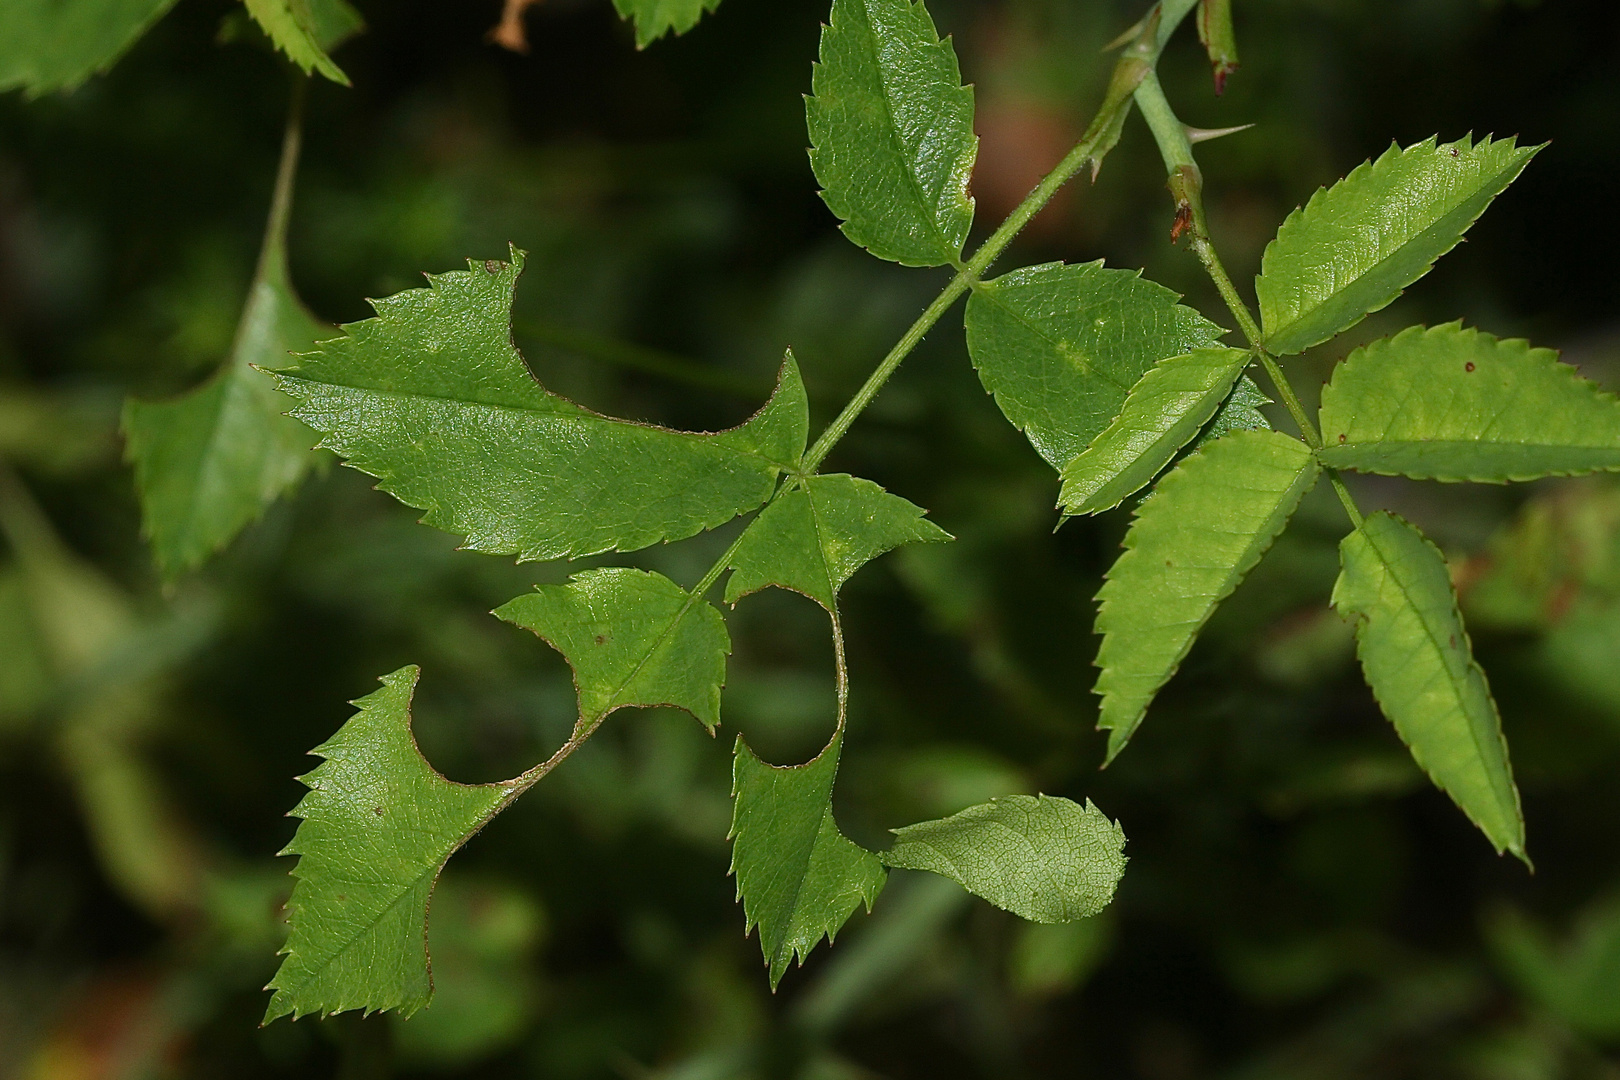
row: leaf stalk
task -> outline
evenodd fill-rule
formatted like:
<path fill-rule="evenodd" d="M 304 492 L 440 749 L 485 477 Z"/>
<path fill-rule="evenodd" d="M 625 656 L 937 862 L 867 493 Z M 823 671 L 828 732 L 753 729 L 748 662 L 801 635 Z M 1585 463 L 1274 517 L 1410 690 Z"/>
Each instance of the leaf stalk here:
<path fill-rule="evenodd" d="M 1265 348 L 1263 335 L 1256 319 L 1227 273 L 1210 236 L 1202 198 L 1202 176 L 1193 155 L 1187 127 L 1175 116 L 1155 73 L 1149 72 L 1135 92 L 1136 101 L 1154 136 L 1169 175 L 1168 187 L 1176 201 L 1176 220 L 1170 237 L 1174 243 L 1184 231 L 1189 235 L 1189 247 L 1205 269 L 1268 376 L 1306 444 L 1315 452 L 1325 444 L 1284 372 Z M 1359 529 L 1364 518 L 1336 470 L 1326 469 L 1327 476 L 1353 525 Z"/>

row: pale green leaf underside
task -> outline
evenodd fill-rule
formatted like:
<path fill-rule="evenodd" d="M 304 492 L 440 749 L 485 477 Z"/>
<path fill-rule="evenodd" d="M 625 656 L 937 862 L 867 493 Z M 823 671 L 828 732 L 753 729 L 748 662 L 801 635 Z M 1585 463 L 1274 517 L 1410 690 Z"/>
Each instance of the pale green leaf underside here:
<path fill-rule="evenodd" d="M 878 857 L 849 841 L 837 829 L 829 802 L 842 744 L 842 731 L 809 763 L 785 768 L 763 763 L 739 737 L 735 745 L 733 787 L 732 865 L 748 931 L 758 925 L 761 945 L 773 990 L 795 957 L 801 963 L 824 935 L 830 942 L 855 909 L 864 903 L 868 911 L 885 883 L 886 873 Z"/>
<path fill-rule="evenodd" d="M 1101 603 L 1095 630 L 1104 636 L 1095 663 L 1101 670 L 1094 691 L 1103 697 L 1098 727 L 1110 732 L 1107 759 L 1111 761 L 1129 741 L 1157 692 L 1170 679 L 1217 605 L 1231 594 L 1272 543 L 1319 474 L 1311 451 L 1297 439 L 1272 431 L 1238 431 L 1219 439 L 1186 458 L 1158 483 L 1153 497 L 1143 503 L 1124 541 L 1125 551 L 1110 570 L 1098 597 Z"/>
<path fill-rule="evenodd" d="M 949 541 L 952 536 L 924 518 L 924 510 L 870 481 L 842 474 L 808 476 L 799 486 L 774 500 L 748 528 L 730 562 L 734 572 L 726 585 L 725 600 L 730 604 L 746 594 L 774 585 L 802 593 L 832 612 L 839 589 L 864 563 L 904 543 Z"/>
<path fill-rule="evenodd" d="M 92 75 L 105 72 L 174 4 L 172 0 L 21 0 L 7 0 L 0 26 L 0 92 L 20 87 L 31 97 L 77 87 Z"/>
<path fill-rule="evenodd" d="M 1328 339 L 1391 302 L 1450 250 L 1491 202 L 1517 177 L 1540 147 L 1520 148 L 1513 139 L 1473 142 L 1468 138 L 1439 146 L 1434 137 L 1404 150 L 1395 145 L 1374 162 L 1364 163 L 1331 188 L 1319 189 L 1304 207 L 1292 212 L 1266 250 L 1256 285 L 1266 350 L 1278 355 L 1296 353 Z"/>
<path fill-rule="evenodd" d="M 845 236 L 878 257 L 913 266 L 941 265 L 957 260 L 971 225 L 974 205 L 967 189 L 978 145 L 973 129 L 973 93 L 963 86 L 951 42 L 940 40 L 923 3 L 910 0 L 834 0 L 829 21 L 822 31 L 819 62 L 813 67 L 812 94 L 806 101 L 811 164 L 829 209 L 841 220 Z"/>
<path fill-rule="evenodd" d="M 1337 368 L 1322 396 L 1323 464 L 1330 467 L 1445 481 L 1508 482 L 1620 469 L 1620 402 L 1558 360 L 1555 351 L 1530 347 L 1523 339 L 1505 340 L 1453 323 L 1427 329 L 1416 327 L 1357 350 Z"/>
<path fill-rule="evenodd" d="M 1526 859 L 1524 823 L 1497 711 L 1482 671 L 1473 659 L 1446 564 L 1440 552 L 1406 521 L 1380 510 L 1341 542 L 1341 573 L 1333 591 L 1333 606 L 1356 627 L 1358 653 L 1368 682 L 1385 713 L 1419 764 L 1442 790 L 1447 792 L 1496 847 Z"/>
<path fill-rule="evenodd" d="M 409 290 L 376 302 L 377 317 L 345 326 L 346 337 L 325 343 L 280 375 L 281 388 L 300 401 L 293 414 L 326 435 L 322 441 L 404 503 L 425 510 L 424 522 L 466 536 L 466 548 L 530 559 L 571 557 L 685 538 L 763 504 L 781 472 L 795 464 L 803 451 L 808 422 L 804 389 L 790 355 L 782 367 L 776 392 L 762 410 L 742 426 L 715 434 L 688 433 L 604 417 L 545 390 L 531 374 L 510 338 L 510 309 L 524 255 L 514 249 L 511 262 L 469 263 L 469 270 L 430 276 L 431 288 Z"/>
<path fill-rule="evenodd" d="M 500 606 L 494 615 L 533 632 L 559 651 L 573 668 L 582 724 L 593 724 L 615 710 L 627 706 L 672 706 L 687 710 L 712 730 L 719 722 L 720 696 L 730 642 L 721 613 L 660 574 L 627 568 L 602 568 L 577 573 L 566 584 L 541 586 Z"/>
<path fill-rule="evenodd" d="M 231 357 L 210 380 L 179 398 L 159 402 L 127 401 L 122 415 L 127 457 L 134 466 L 145 530 L 160 568 L 168 578 L 196 566 L 221 549 L 280 496 L 298 482 L 312 461 L 310 449 L 317 437 L 304 424 L 285 415 L 295 403 L 276 389 L 272 378 L 253 366 L 279 366 L 295 351 L 309 348 L 325 329 L 302 305 L 280 272 L 254 283 Z"/>
<path fill-rule="evenodd" d="M 713 13 L 718 7 L 721 0 L 613 0 L 614 6 L 621 18 L 633 20 L 637 47 L 643 48 L 670 31 L 679 36 L 694 27 L 704 14 Z"/>
<path fill-rule="evenodd" d="M 1023 431 L 1042 458 L 1060 471 L 1118 417 L 1130 390 L 1159 360 L 1216 345 L 1221 329 L 1178 301 L 1178 295 L 1132 271 L 1107 268 L 1098 262 L 1074 265 L 1056 263 L 1023 268 L 976 286 L 964 314 L 969 352 L 983 382 L 1009 420 Z"/>
<path fill-rule="evenodd" d="M 1202 349 L 1161 360 L 1132 388 L 1117 419 L 1083 452 L 1063 467 L 1059 504 L 1067 515 L 1093 514 L 1110 509 L 1149 483 L 1204 427 L 1226 400 L 1251 354 L 1237 349 Z"/>
<path fill-rule="evenodd" d="M 351 83 L 326 52 L 362 26 L 361 16 L 344 0 L 244 0 L 247 10 L 280 50 L 306 74 L 314 70 L 333 81 L 346 86 Z"/>
<path fill-rule="evenodd" d="M 976 895 L 1027 920 L 1044 923 L 1069 922 L 1098 914 L 1111 900 L 1125 867 L 1123 830 L 1088 801 L 1084 807 L 1061 797 L 1012 795 L 976 805 L 951 816 L 896 829 L 896 844 L 880 856 L 888 866 L 929 871 L 954 879 Z"/>
<path fill-rule="evenodd" d="M 292 813 L 303 820 L 282 854 L 298 854 L 293 893 L 287 905 L 290 932 L 283 962 L 267 988 L 274 991 L 264 1022 L 286 1015 L 396 1009 L 407 1016 L 427 1004 L 432 992 L 426 933 L 427 909 L 433 886 L 445 862 L 501 805 L 513 788 L 511 783 L 466 786 L 443 779 L 422 757 L 411 734 L 409 707 L 419 671 L 412 665 L 382 678 L 383 688 L 353 703 L 360 709 L 331 739 L 311 752 L 326 760 L 301 780 L 311 789 Z"/>

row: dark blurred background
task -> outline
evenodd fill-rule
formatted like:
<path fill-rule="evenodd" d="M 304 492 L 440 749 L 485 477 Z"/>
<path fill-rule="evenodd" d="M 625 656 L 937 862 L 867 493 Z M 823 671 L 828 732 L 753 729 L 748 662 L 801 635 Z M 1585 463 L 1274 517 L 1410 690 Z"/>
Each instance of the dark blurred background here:
<path fill-rule="evenodd" d="M 1132 861 L 1113 907 L 1073 926 L 1028 926 L 933 877 L 897 873 L 875 907 L 771 994 L 728 878 L 729 745 L 677 712 L 625 713 L 454 859 L 432 908 L 437 1001 L 409 1023 L 385 1015 L 257 1026 L 275 959 L 298 774 L 382 672 L 422 664 L 416 728 L 432 762 L 463 782 L 512 776 L 558 744 L 573 718 L 572 685 L 560 657 L 485 612 L 567 569 L 466 554 L 351 470 L 326 467 L 204 569 L 165 590 L 151 566 L 116 428 L 122 396 L 164 397 L 201 381 L 228 351 L 261 234 L 290 83 L 282 61 L 250 40 L 219 43 L 226 0 L 184 0 L 110 73 L 65 96 L 0 96 L 0 458 L 0 737 L 0 1075 L 42 1080 L 128 1077 L 959 1078 L 1612 1080 L 1620 1075 L 1620 490 L 1604 478 L 1497 488 L 1361 482 L 1362 505 L 1399 508 L 1446 548 L 1513 747 L 1536 872 L 1502 858 L 1416 770 L 1357 676 L 1347 629 L 1324 607 L 1345 522 L 1324 489 L 1216 619 L 1125 755 L 1104 773 L 1094 725 L 1092 599 L 1128 521 L 1122 512 L 1052 530 L 1055 477 L 993 407 L 968 364 L 956 312 L 932 332 L 830 461 L 918 502 L 959 540 L 889 555 L 845 589 L 854 708 L 836 806 L 846 833 L 879 847 L 888 828 L 1014 791 L 1090 797 L 1125 826 Z M 873 260 L 840 237 L 807 168 L 803 112 L 823 0 L 729 0 L 690 33 L 638 50 L 606 0 L 547 0 L 530 11 L 528 56 L 486 44 L 497 1 L 359 0 L 369 30 L 336 54 L 355 87 L 313 84 L 292 239 L 293 279 L 315 313 L 334 323 L 368 316 L 366 302 L 515 243 L 530 252 L 515 334 L 545 384 L 610 414 L 713 430 L 756 408 L 789 344 L 803 365 L 817 424 L 829 418 L 944 280 Z M 1240 283 L 1287 211 L 1391 142 L 1489 132 L 1551 143 L 1454 252 L 1404 298 L 1295 367 L 1311 390 L 1351 346 L 1412 323 L 1455 319 L 1560 349 L 1589 376 L 1620 390 L 1620 296 L 1614 238 L 1620 179 L 1620 10 L 1608 2 L 1237 0 L 1242 67 L 1219 99 L 1189 25 L 1165 54 L 1166 90 L 1190 124 L 1257 127 L 1200 148 L 1215 238 Z M 1100 49 L 1146 7 L 1121 0 L 934 0 L 977 93 L 981 235 L 1060 157 L 1089 120 L 1112 62 Z M 1136 120 L 1096 181 L 1065 190 L 1000 264 L 1099 259 L 1146 272 L 1228 323 L 1192 258 L 1167 242 L 1172 210 L 1151 138 Z M 723 716 L 771 761 L 804 760 L 830 730 L 833 688 L 824 616 L 805 599 L 771 590 L 727 613 L 735 646 Z M 690 584 L 733 533 L 724 531 L 629 557 Z"/>

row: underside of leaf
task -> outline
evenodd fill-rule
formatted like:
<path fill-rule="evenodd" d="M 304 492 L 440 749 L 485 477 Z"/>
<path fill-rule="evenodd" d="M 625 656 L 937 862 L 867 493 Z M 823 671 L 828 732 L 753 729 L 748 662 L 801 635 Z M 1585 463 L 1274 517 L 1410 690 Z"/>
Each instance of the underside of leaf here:
<path fill-rule="evenodd" d="M 501 807 L 513 790 L 512 782 L 467 786 L 447 781 L 421 756 L 410 730 L 410 703 L 419 672 L 413 665 L 381 678 L 382 688 L 353 703 L 360 709 L 332 738 L 311 752 L 326 760 L 301 780 L 311 789 L 291 814 L 304 820 L 282 854 L 299 855 L 294 889 L 287 905 L 290 932 L 281 966 L 266 988 L 274 991 L 263 1022 L 283 1016 L 394 1009 L 407 1017 L 425 1005 L 433 993 L 427 946 L 427 909 L 435 881 L 448 858 Z"/>
<path fill-rule="evenodd" d="M 1109 731 L 1108 762 L 1124 748 L 1160 688 L 1172 677 L 1217 605 L 1233 592 L 1279 534 L 1319 473 L 1313 456 L 1303 442 L 1274 431 L 1239 431 L 1221 438 L 1186 458 L 1158 484 L 1153 497 L 1142 504 L 1124 542 L 1125 550 L 1109 572 L 1098 598 L 1101 602 L 1095 629 L 1104 637 L 1095 662 L 1101 670 L 1094 691 L 1103 697 L 1098 728 Z"/>
<path fill-rule="evenodd" d="M 776 391 L 764 407 L 742 426 L 714 434 L 687 433 L 601 416 L 548 391 L 534 378 L 510 340 L 510 311 L 524 256 L 514 248 L 511 262 L 469 262 L 469 269 L 429 277 L 431 288 L 409 290 L 374 303 L 378 317 L 344 326 L 346 337 L 325 343 L 279 375 L 281 388 L 300 401 L 293 414 L 326 435 L 322 442 L 401 501 L 425 511 L 424 522 L 466 536 L 466 548 L 532 560 L 636 549 L 693 535 L 765 503 L 782 472 L 798 463 L 809 425 L 804 390 L 791 355 L 783 363 Z"/>
<path fill-rule="evenodd" d="M 1341 543 L 1341 572 L 1333 593 L 1333 606 L 1356 626 L 1358 655 L 1377 700 L 1418 763 L 1442 790 L 1446 791 L 1500 852 L 1506 850 L 1526 861 L 1524 822 L 1497 710 L 1483 673 L 1474 660 L 1444 558 L 1412 525 L 1382 510 L 1370 516 Z"/>
<path fill-rule="evenodd" d="M 758 925 L 761 945 L 773 990 L 795 958 L 801 964 L 823 936 L 830 940 L 862 903 L 869 910 L 886 881 L 886 873 L 880 859 L 842 836 L 833 818 L 830 799 L 842 745 L 841 729 L 816 758 L 800 766 L 778 767 L 763 763 L 739 737 L 735 746 L 733 782 L 732 866 L 746 919 L 745 932 Z"/>
<path fill-rule="evenodd" d="M 1111 900 L 1125 867 L 1123 830 L 1088 801 L 1084 807 L 1067 799 L 1047 796 L 1012 795 L 970 807 L 950 817 L 895 829 L 895 846 L 879 856 L 887 866 L 930 871 L 954 879 L 976 895 L 1027 920 L 1044 923 L 1070 922 L 1098 914 Z"/>
<path fill-rule="evenodd" d="M 1391 302 L 1452 248 L 1492 201 L 1518 176 L 1540 147 L 1520 148 L 1513 139 L 1473 141 L 1469 137 L 1441 146 L 1432 138 L 1404 150 L 1395 145 L 1374 162 L 1365 163 L 1330 188 L 1317 190 L 1306 206 L 1291 213 L 1265 252 L 1256 286 L 1266 349 L 1276 355 L 1294 354 L 1328 339 Z"/>
<path fill-rule="evenodd" d="M 1553 350 L 1532 348 L 1524 339 L 1505 340 L 1453 323 L 1427 329 L 1416 327 L 1354 351 L 1336 370 L 1322 397 L 1323 464 L 1330 467 L 1445 481 L 1508 482 L 1620 469 L 1620 401 L 1557 360 Z"/>

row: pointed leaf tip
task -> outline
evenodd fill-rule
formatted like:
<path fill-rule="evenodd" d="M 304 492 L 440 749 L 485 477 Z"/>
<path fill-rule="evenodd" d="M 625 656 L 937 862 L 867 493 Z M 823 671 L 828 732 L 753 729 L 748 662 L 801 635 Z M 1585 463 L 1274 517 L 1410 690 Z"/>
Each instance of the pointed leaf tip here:
<path fill-rule="evenodd" d="M 1473 142 L 1468 137 L 1440 146 L 1434 136 L 1404 150 L 1394 145 L 1374 162 L 1363 163 L 1333 187 L 1318 190 L 1304 207 L 1291 213 L 1265 251 L 1256 285 L 1266 348 L 1277 355 L 1297 353 L 1330 338 L 1390 303 L 1456 245 L 1491 202 L 1516 179 L 1540 147 L 1519 148 L 1513 138 Z"/>
<path fill-rule="evenodd" d="M 776 391 L 761 410 L 737 428 L 715 433 L 687 433 L 605 417 L 550 392 L 533 377 L 511 340 L 511 306 L 525 256 L 513 246 L 509 261 L 469 262 L 468 269 L 430 276 L 428 285 L 375 301 L 376 317 L 343 327 L 347 336 L 324 343 L 277 376 L 283 390 L 298 400 L 294 415 L 326 435 L 322 442 L 405 504 L 425 510 L 424 522 L 464 536 L 466 548 L 536 560 L 640 548 L 712 528 L 767 501 L 783 471 L 794 468 L 802 455 L 808 424 L 807 401 L 795 364 L 788 360 Z"/>
<path fill-rule="evenodd" d="M 734 796 L 732 872 L 744 907 L 745 932 L 757 926 L 773 992 L 793 960 L 802 963 L 824 936 L 829 941 L 862 903 L 869 911 L 887 878 L 880 859 L 841 835 L 833 818 L 830 799 L 842 744 L 841 730 L 816 758 L 800 766 L 778 767 L 761 762 L 739 735 L 734 750 L 733 791 Z"/>
<path fill-rule="evenodd" d="M 1300 441 L 1275 431 L 1235 431 L 1189 455 L 1159 483 L 1153 496 L 1141 505 L 1123 544 L 1126 549 L 1110 570 L 1100 592 L 1096 631 L 1104 636 L 1094 664 L 1101 669 L 1094 689 L 1102 698 L 1098 727 L 1109 732 L 1106 765 L 1125 747 L 1159 690 L 1172 677 L 1217 605 L 1229 596 L 1279 535 L 1320 471 L 1310 450 Z"/>
<path fill-rule="evenodd" d="M 1333 607 L 1355 624 L 1358 656 L 1376 699 L 1417 762 L 1483 832 L 1498 852 L 1508 851 L 1527 863 L 1524 821 L 1497 709 L 1482 671 L 1474 659 L 1445 560 L 1437 548 L 1410 524 L 1384 510 L 1371 515 L 1341 543 L 1341 572 L 1333 590 Z"/>
<path fill-rule="evenodd" d="M 463 785 L 445 779 L 422 757 L 411 732 L 410 704 L 420 670 L 410 665 L 381 678 L 382 687 L 355 702 L 358 711 L 333 737 L 311 751 L 325 761 L 300 779 L 310 789 L 291 813 L 302 820 L 283 854 L 298 854 L 293 892 L 287 904 L 289 935 L 281 954 L 286 958 L 266 988 L 274 991 L 262 1022 L 314 1013 L 395 1010 L 407 1016 L 424 1006 L 432 995 L 426 912 L 436 879 L 450 855 L 500 809 L 512 791 L 511 783 Z"/>

